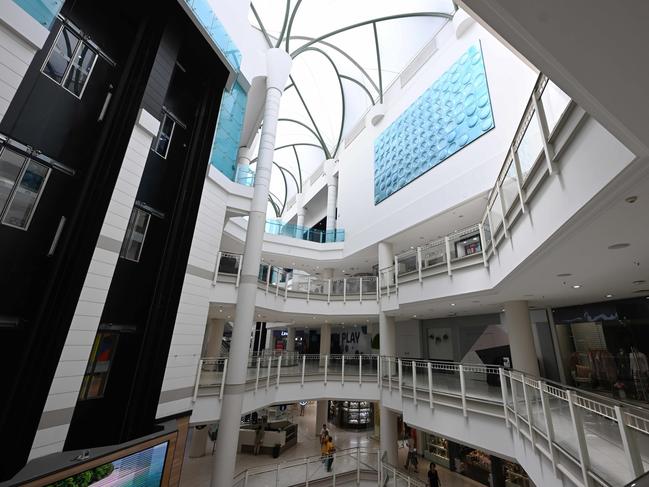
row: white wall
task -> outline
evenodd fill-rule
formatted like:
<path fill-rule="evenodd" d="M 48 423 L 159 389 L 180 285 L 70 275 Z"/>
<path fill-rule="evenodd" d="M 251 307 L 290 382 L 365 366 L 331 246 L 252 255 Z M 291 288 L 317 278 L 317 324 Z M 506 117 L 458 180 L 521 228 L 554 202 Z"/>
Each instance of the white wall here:
<path fill-rule="evenodd" d="M 423 352 L 421 336 L 421 328 L 420 321 L 416 320 L 399 321 L 395 324 L 396 328 L 396 353 L 398 357 L 418 358 L 423 357 Z"/>
<path fill-rule="evenodd" d="M 438 50 L 402 90 L 398 81 L 385 98 L 387 111 L 384 119 L 375 128 L 369 123 L 351 145 L 340 154 L 339 192 L 338 197 L 339 212 L 338 225 L 346 230 L 346 252 L 350 253 L 386 239 L 399 232 L 470 199 L 492 187 L 532 89 L 537 74 L 475 22 L 460 39 L 456 39 L 453 26 L 449 23 L 438 36 Z M 379 204 L 374 206 L 374 140 L 472 45 L 482 43 L 483 53 L 495 123 L 495 128 Z M 474 222 L 461 222 L 463 227 Z"/>

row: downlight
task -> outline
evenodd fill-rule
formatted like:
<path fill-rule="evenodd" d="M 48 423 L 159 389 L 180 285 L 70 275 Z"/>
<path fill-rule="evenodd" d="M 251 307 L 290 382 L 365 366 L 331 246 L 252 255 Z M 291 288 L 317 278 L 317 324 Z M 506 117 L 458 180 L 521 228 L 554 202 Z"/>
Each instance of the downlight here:
<path fill-rule="evenodd" d="M 628 243 L 618 243 L 608 246 L 609 251 L 610 250 L 616 250 L 626 248 L 630 246 L 630 244 Z"/>

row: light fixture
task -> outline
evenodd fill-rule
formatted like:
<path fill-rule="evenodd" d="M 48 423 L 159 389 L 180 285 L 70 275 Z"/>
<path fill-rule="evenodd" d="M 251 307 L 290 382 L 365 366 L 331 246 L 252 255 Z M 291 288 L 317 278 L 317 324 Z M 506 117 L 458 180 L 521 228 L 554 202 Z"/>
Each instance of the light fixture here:
<path fill-rule="evenodd" d="M 562 273 L 555 275 L 558 277 L 568 277 L 573 275 L 570 273 Z"/>
<path fill-rule="evenodd" d="M 646 281 L 644 280 L 636 280 L 632 282 L 632 284 L 637 285 L 646 283 Z"/>
<path fill-rule="evenodd" d="M 413 248 L 414 250 L 414 246 L 410 246 L 411 251 Z"/>
<path fill-rule="evenodd" d="M 630 244 L 628 243 L 618 243 L 608 246 L 609 251 L 610 250 L 616 250 L 626 248 L 630 246 Z"/>
<path fill-rule="evenodd" d="M 223 312 L 223 309 L 219 309 L 219 312 Z"/>
<path fill-rule="evenodd" d="M 417 317 L 417 316 L 416 314 L 411 317 L 415 318 Z"/>
<path fill-rule="evenodd" d="M 632 196 L 628 196 L 630 197 L 625 198 L 625 201 L 630 204 L 635 203 L 637 201 L 638 197 L 634 195 Z"/>
<path fill-rule="evenodd" d="M 455 303 L 452 303 L 449 305 L 454 306 L 455 306 Z"/>
<path fill-rule="evenodd" d="M 574 288 L 572 289 L 577 289 L 581 288 L 581 285 L 577 284 L 576 284 L 572 286 Z"/>
<path fill-rule="evenodd" d="M 230 319 L 231 317 L 231 315 L 228 315 L 227 318 Z"/>
<path fill-rule="evenodd" d="M 605 298 L 606 297 L 607 298 L 611 298 L 614 296 L 611 294 L 606 294 Z"/>

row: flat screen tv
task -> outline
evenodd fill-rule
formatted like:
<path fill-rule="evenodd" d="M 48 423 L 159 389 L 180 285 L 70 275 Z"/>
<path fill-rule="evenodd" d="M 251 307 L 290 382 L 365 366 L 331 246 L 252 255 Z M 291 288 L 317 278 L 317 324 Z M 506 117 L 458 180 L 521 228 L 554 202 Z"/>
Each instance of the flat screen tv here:
<path fill-rule="evenodd" d="M 168 441 L 149 448 L 89 469 L 51 484 L 48 487 L 144 487 L 160 487 L 165 463 Z"/>

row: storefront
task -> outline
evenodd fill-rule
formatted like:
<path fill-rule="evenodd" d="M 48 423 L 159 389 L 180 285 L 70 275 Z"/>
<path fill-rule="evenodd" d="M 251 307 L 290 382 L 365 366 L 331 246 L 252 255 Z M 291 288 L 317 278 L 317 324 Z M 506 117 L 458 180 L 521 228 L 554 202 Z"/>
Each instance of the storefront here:
<path fill-rule="evenodd" d="M 567 381 L 571 385 L 603 393 L 608 393 L 617 398 L 649 402 L 649 364 L 647 358 L 649 351 L 649 298 L 638 298 L 554 309 L 553 315 L 561 359 Z"/>
<path fill-rule="evenodd" d="M 374 408 L 373 403 L 366 401 L 329 401 L 329 420 L 339 428 L 350 429 L 363 429 L 374 428 Z"/>

